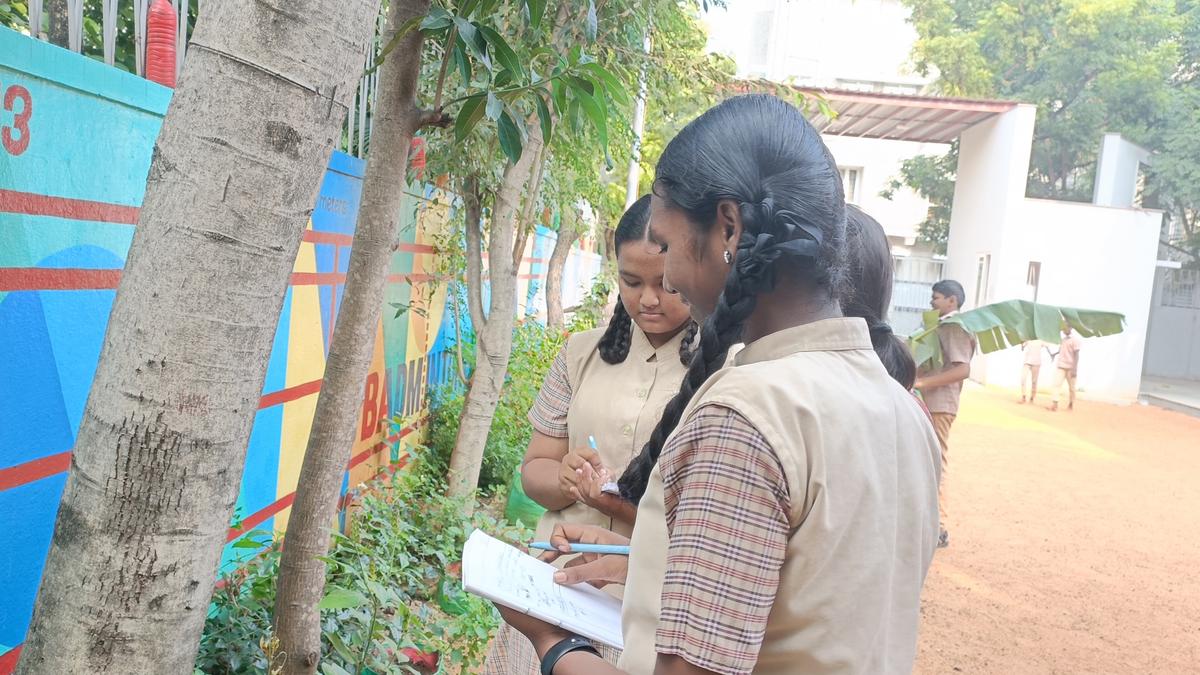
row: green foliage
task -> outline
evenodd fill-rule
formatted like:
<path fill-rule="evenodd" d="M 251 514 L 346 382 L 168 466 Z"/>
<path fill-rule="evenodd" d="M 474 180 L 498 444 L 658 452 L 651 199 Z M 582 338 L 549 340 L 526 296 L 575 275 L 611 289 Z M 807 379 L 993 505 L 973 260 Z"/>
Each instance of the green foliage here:
<path fill-rule="evenodd" d="M 957 324 L 976 336 L 981 352 L 985 354 L 997 351 L 1035 339 L 1054 344 L 1060 343 L 1061 327 L 1068 324 L 1083 337 L 1106 336 L 1122 332 L 1125 318 L 1121 313 L 1060 307 L 1021 300 L 1008 300 L 961 312 L 938 321 L 935 311 L 926 312 L 925 321 L 926 327 L 909 338 L 909 344 L 918 365 L 929 363 L 932 367 L 940 367 L 942 359 L 937 330 L 939 323 Z"/>
<path fill-rule="evenodd" d="M 605 323 L 609 317 L 604 314 L 609 300 L 616 288 L 615 267 L 607 264 L 596 277 L 588 293 L 574 313 L 568 326 L 568 333 L 574 333 L 589 330 Z"/>
<path fill-rule="evenodd" d="M 1084 201 L 1091 199 L 1098 148 L 1103 132 L 1118 132 L 1161 153 L 1154 161 L 1150 199 L 1184 222 L 1185 231 L 1194 232 L 1196 207 L 1200 204 L 1195 173 L 1200 121 L 1196 115 L 1195 75 L 1200 71 L 1200 4 L 1192 0 L 1046 0 L 1038 3 L 1015 0 L 906 0 L 919 36 L 912 55 L 919 73 L 937 72 L 936 91 L 946 95 L 1012 99 L 1037 105 L 1037 116 L 1028 187 L 1029 196 Z M 927 157 L 903 170 L 900 181 L 932 199 L 936 208 L 950 208 L 944 189 L 953 175 Z M 936 241 L 937 228 L 930 227 L 931 238 Z"/>
<path fill-rule="evenodd" d="M 403 650 L 439 653 L 445 672 L 451 666 L 468 670 L 479 665 L 498 618 L 489 602 L 463 593 L 454 572 L 466 537 L 476 527 L 510 542 L 527 541 L 531 533 L 493 518 L 481 507 L 470 520 L 462 518 L 463 503 L 447 497 L 444 475 L 427 450 L 416 449 L 406 469 L 376 482 L 362 499 L 347 534 L 335 533 L 327 564 L 326 594 L 321 603 L 324 660 L 321 672 L 419 673 Z M 271 623 L 280 550 L 272 544 L 250 561 L 222 578 L 223 586 L 214 594 L 196 665 L 199 671 L 215 675 L 267 672 L 272 652 Z"/>
<path fill-rule="evenodd" d="M 131 73 L 136 72 L 136 47 L 134 37 L 134 11 L 132 2 L 118 3 L 114 55 L 114 63 L 116 67 Z M 81 51 L 83 55 L 96 60 L 103 60 L 103 0 L 83 0 L 83 25 Z M 47 3 L 43 3 L 42 24 L 39 31 L 31 31 L 28 22 L 28 1 L 0 3 L 0 25 L 22 32 L 50 34 L 50 18 Z M 198 0 L 188 0 L 189 28 L 194 25 L 198 9 Z M 61 33 L 67 34 L 64 28 Z"/>
<path fill-rule="evenodd" d="M 919 238 L 932 245 L 935 253 L 946 254 L 958 156 L 957 140 L 946 155 L 920 155 L 906 160 L 901 164 L 900 177 L 892 179 L 886 188 L 881 192 L 881 196 L 890 200 L 902 186 L 908 186 L 915 190 L 919 196 L 930 203 L 926 218 L 918 227 Z"/>
<path fill-rule="evenodd" d="M 492 494 L 510 482 L 515 467 L 519 466 L 530 440 L 532 431 L 527 417 L 551 364 L 566 341 L 566 334 L 543 326 L 531 320 L 518 323 L 514 332 L 514 343 L 507 376 L 490 429 L 479 480 L 479 488 L 485 494 Z M 444 471 L 454 448 L 465 400 L 464 393 L 455 387 L 447 387 L 435 393 L 430 410 L 430 446 L 433 451 L 432 460 Z"/>

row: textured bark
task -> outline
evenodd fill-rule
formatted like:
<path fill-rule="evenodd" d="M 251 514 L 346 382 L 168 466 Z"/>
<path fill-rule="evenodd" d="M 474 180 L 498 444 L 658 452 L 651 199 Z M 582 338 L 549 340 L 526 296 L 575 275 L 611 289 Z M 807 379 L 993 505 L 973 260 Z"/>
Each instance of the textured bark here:
<path fill-rule="evenodd" d="M 69 9 L 67 0 L 47 0 L 44 5 L 44 10 L 48 23 L 47 39 L 50 43 L 65 49 L 69 49 Z"/>
<path fill-rule="evenodd" d="M 81 423 L 30 630 L 17 670 L 20 675 L 78 673 L 190 674 L 240 483 L 245 454 L 287 285 L 296 253 L 361 67 L 377 7 L 375 1 L 293 2 L 285 13 L 267 3 L 209 0 L 199 21 L 184 70 L 155 146 L 140 217 L 110 317 L 97 371 Z"/>
<path fill-rule="evenodd" d="M 469 218 L 467 223 L 468 301 L 477 337 L 476 360 L 449 469 L 449 494 L 458 497 L 472 497 L 476 488 L 490 426 L 503 386 L 511 351 L 516 315 L 517 266 L 513 262 L 513 251 L 522 190 L 530 183 L 535 158 L 540 156 L 543 141 L 539 127 L 533 124 L 528 141 L 518 162 L 507 165 L 492 210 L 488 241 L 490 293 L 487 316 L 483 317 L 481 294 L 481 234 Z M 472 508 L 473 500 L 468 499 L 468 509 Z M 526 193 L 528 200 L 537 195 Z"/>
<path fill-rule="evenodd" d="M 413 30 L 380 66 L 380 98 L 375 115 L 369 155 L 344 292 L 330 346 L 323 381 L 289 520 L 279 577 L 275 619 L 286 675 L 314 674 L 320 660 L 321 630 L 318 604 L 324 593 L 326 567 L 321 558 L 327 554 L 343 478 L 350 456 L 363 394 L 363 383 L 369 371 L 402 204 L 408 153 L 414 132 L 433 115 L 417 108 L 416 91 L 420 68 L 421 32 Z M 383 44 L 388 44 L 398 28 L 429 11 L 430 0 L 391 0 Z"/>
<path fill-rule="evenodd" d="M 524 259 L 525 251 L 530 234 L 536 230 L 536 225 L 534 217 L 545 167 L 546 156 L 548 149 L 544 142 L 535 158 L 526 198 L 517 227 L 517 234 L 512 253 L 514 264 L 519 272 L 520 266 Z M 539 125 L 539 119 L 533 118 L 527 121 L 527 126 Z"/>
<path fill-rule="evenodd" d="M 562 297 L 562 277 L 565 265 L 570 253 L 570 248 L 580 236 L 579 228 L 575 224 L 567 225 L 565 217 L 548 262 L 546 285 L 547 319 L 547 326 L 562 329 L 565 325 L 565 316 Z"/>

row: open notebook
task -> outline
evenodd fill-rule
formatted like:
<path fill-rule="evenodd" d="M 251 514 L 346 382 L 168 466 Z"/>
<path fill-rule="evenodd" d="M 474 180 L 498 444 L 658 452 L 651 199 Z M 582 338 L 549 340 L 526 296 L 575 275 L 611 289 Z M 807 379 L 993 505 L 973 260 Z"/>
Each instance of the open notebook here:
<path fill-rule="evenodd" d="M 621 604 L 619 600 L 586 584 L 569 587 L 559 585 L 553 581 L 554 567 L 478 530 L 474 530 L 464 546 L 462 563 L 463 585 L 467 591 L 537 618 L 587 638 L 618 648 L 623 648 L 621 625 Z"/>

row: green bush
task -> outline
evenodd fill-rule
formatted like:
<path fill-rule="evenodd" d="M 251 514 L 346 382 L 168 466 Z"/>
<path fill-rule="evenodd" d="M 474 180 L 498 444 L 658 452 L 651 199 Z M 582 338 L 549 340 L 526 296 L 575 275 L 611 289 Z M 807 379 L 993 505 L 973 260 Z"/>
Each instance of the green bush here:
<path fill-rule="evenodd" d="M 566 341 L 567 334 L 560 330 L 549 329 L 531 320 L 519 322 L 514 331 L 514 341 L 504 388 L 490 428 L 478 485 L 483 494 L 492 495 L 499 487 L 508 485 L 514 470 L 520 463 L 531 437 L 532 431 L 527 417 L 551 364 Z M 430 421 L 430 444 L 441 467 L 446 468 L 455 444 L 465 400 L 465 392 L 459 387 L 445 387 L 435 392 L 431 400 Z"/>
<path fill-rule="evenodd" d="M 462 516 L 464 503 L 447 497 L 444 473 L 426 450 L 414 449 L 407 469 L 374 483 L 362 499 L 346 534 L 335 533 L 327 563 L 326 596 L 322 602 L 323 668 L 324 675 L 420 673 L 404 650 L 441 654 L 439 672 L 467 672 L 482 662 L 486 645 L 499 620 L 490 603 L 462 592 L 456 575 L 465 538 L 477 527 L 510 542 L 528 541 L 529 532 L 494 518 L 482 504 L 469 519 Z M 270 672 L 279 646 L 271 637 L 271 623 L 280 550 L 273 544 L 248 563 L 222 578 L 222 587 L 214 594 L 196 665 L 196 671 L 214 675 Z"/>

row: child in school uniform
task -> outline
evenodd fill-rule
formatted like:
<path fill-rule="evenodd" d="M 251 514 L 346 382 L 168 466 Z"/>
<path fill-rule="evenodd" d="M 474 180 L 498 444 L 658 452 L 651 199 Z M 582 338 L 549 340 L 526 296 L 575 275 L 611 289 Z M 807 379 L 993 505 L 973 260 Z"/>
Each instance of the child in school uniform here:
<path fill-rule="evenodd" d="M 1019 403 L 1033 402 L 1036 398 L 1043 349 L 1045 345 L 1042 341 L 1036 339 L 1027 341 L 1022 344 L 1024 362 L 1022 367 L 1021 382 L 1021 398 Z M 1026 396 L 1027 384 L 1029 382 L 1029 397 Z"/>
<path fill-rule="evenodd" d="M 1062 331 L 1062 337 L 1059 351 L 1055 357 L 1055 373 L 1054 394 L 1050 410 L 1057 411 L 1063 385 L 1066 384 L 1069 390 L 1068 410 L 1073 410 L 1076 396 L 1076 385 L 1078 370 L 1079 353 L 1082 346 L 1082 339 L 1074 332 L 1070 326 L 1063 326 Z"/>
<path fill-rule="evenodd" d="M 663 289 L 663 258 L 658 247 L 645 240 L 650 202 L 649 194 L 636 201 L 621 219 L 614 234 L 620 295 L 608 327 L 572 335 L 552 365 L 529 416 L 534 430 L 522 467 L 522 485 L 527 495 L 548 509 L 536 527 L 538 540 L 546 540 L 557 524 L 564 522 L 587 523 L 627 536 L 632 532 L 636 506 L 618 496 L 602 492 L 603 476 L 618 477 L 632 457 L 645 445 L 667 402 L 678 392 L 696 327 L 680 297 Z M 512 675 L 537 675 L 538 659 L 526 637 L 502 627 L 485 660 L 485 673 Z M 619 651 L 605 647 L 605 657 L 615 664 Z M 609 591 L 620 598 L 620 586 Z M 588 480 L 582 480 L 580 474 L 586 467 Z"/>
<path fill-rule="evenodd" d="M 639 505 L 629 556 L 583 556 L 586 562 L 559 572 L 560 581 L 627 582 L 622 614 L 625 650 L 616 669 L 595 656 L 589 644 L 549 624 L 501 607 L 505 620 L 529 637 L 542 661 L 543 672 L 557 675 L 705 673 L 891 673 L 911 671 L 915 655 L 920 591 L 937 542 L 937 439 L 911 393 L 890 376 L 872 345 L 871 327 L 862 318 L 845 316 L 837 299 L 846 255 L 844 199 L 835 163 L 816 132 L 797 108 L 772 96 L 756 95 L 728 99 L 692 122 L 668 145 L 658 163 L 652 203 L 650 235 L 666 253 L 666 278 L 702 321 L 701 341 L 678 396 L 669 403 L 650 440 L 620 479 L 621 492 Z M 600 528 L 563 523 L 550 539 L 563 550 L 573 541 L 619 543 L 624 538 Z M 746 344 L 731 367 L 722 368 L 728 347 L 743 337 Z M 900 359 L 898 341 L 880 341 L 879 348 Z"/>

